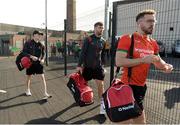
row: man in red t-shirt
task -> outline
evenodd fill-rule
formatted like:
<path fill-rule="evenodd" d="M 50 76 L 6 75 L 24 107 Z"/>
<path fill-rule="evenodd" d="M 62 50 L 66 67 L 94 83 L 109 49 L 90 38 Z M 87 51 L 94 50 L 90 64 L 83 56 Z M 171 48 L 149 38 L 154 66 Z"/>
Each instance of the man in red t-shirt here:
<path fill-rule="evenodd" d="M 173 69 L 173 67 L 171 64 L 167 64 L 166 62 L 162 60 L 158 54 L 159 52 L 159 48 L 157 42 L 148 36 L 152 34 L 156 21 L 155 17 L 156 13 L 154 10 L 143 10 L 143 11 L 139 13 L 136 17 L 136 21 L 138 26 L 137 32 L 133 33 L 134 38 L 134 42 L 133 59 L 130 59 L 127 57 L 128 53 L 131 43 L 131 36 L 129 35 L 123 35 L 119 41 L 116 54 L 116 65 L 120 67 L 123 67 L 123 73 L 121 79 L 122 83 L 130 85 L 133 91 L 134 95 L 134 97 L 140 107 L 143 111 L 142 115 L 136 118 L 126 121 L 124 122 L 128 123 L 132 122 L 136 124 L 141 124 L 146 123 L 145 114 L 143 108 L 143 102 L 142 104 L 146 91 L 146 84 L 145 84 L 149 69 L 150 65 L 150 64 L 154 64 L 157 68 L 162 70 L 166 73 L 170 73 Z M 131 77 L 129 79 L 128 76 L 128 67 L 132 67 L 131 73 Z"/>

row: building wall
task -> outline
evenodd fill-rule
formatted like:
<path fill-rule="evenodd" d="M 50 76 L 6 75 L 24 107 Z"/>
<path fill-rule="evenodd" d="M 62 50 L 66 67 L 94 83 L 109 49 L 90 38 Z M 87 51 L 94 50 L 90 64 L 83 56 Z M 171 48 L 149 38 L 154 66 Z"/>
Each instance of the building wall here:
<path fill-rule="evenodd" d="M 58 40 L 62 41 L 64 40 L 60 37 L 49 37 L 48 39 L 49 45 L 55 44 Z"/>
<path fill-rule="evenodd" d="M 9 24 L 0 23 L 0 35 L 3 34 L 17 34 L 19 32 L 23 32 L 21 31 L 25 32 L 29 31 L 33 31 L 35 28 L 28 27 L 15 25 Z"/>
<path fill-rule="evenodd" d="M 3 45 L 3 49 L 4 48 L 7 47 L 6 48 L 5 50 L 10 51 L 11 48 L 19 48 L 17 49 L 22 50 L 24 43 L 30 39 L 32 39 L 32 32 L 35 30 L 41 30 L 42 32 L 42 29 L 35 28 L 31 27 L 27 27 L 15 25 L 7 24 L 0 23 L 0 38 L 1 38 L 5 36 L 6 36 L 6 40 L 7 39 L 11 42 L 8 44 L 4 47 L 4 44 L 2 44 L 1 39 L 0 40 L 0 55 L 4 55 L 2 48 Z M 50 45 L 57 42 L 57 40 L 64 41 L 64 33 L 65 32 L 61 31 L 48 30 L 48 45 Z M 85 35 L 84 31 L 73 31 L 75 32 L 67 33 L 67 41 L 71 40 L 80 41 L 83 39 L 84 39 Z M 17 35 L 18 32 L 25 32 L 26 35 Z M 5 55 L 17 55 L 13 52 L 11 53 L 7 52 L 9 53 Z M 55 37 L 50 37 L 53 36 Z"/>
<path fill-rule="evenodd" d="M 14 35 L 13 38 L 13 47 L 16 47 L 22 49 L 25 42 L 28 40 L 29 36 L 25 35 Z"/>
<path fill-rule="evenodd" d="M 11 46 L 13 42 L 12 41 L 12 35 L 0 35 L 0 56 L 9 56 L 11 54 L 10 50 L 10 46 Z"/>
<path fill-rule="evenodd" d="M 18 25 L 8 24 L 0 23 L 0 35 L 7 34 L 18 34 L 18 32 L 23 32 L 27 35 L 31 35 L 32 34 L 34 30 L 38 30 L 44 32 L 45 32 L 44 29 L 33 27 L 22 26 Z M 48 30 L 48 34 L 51 35 L 53 33 L 55 33 L 59 31 L 52 30 Z"/>

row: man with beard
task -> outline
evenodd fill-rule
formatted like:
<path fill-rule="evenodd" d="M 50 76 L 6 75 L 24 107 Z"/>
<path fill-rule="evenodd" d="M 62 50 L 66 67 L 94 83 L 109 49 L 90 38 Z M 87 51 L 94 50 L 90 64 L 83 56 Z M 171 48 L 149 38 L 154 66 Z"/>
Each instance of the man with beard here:
<path fill-rule="evenodd" d="M 149 67 L 150 69 L 150 64 L 154 64 L 156 68 L 163 70 L 165 73 L 169 73 L 173 70 L 173 66 L 172 65 L 167 63 L 161 59 L 158 53 L 159 53 L 159 48 L 157 42 L 153 39 L 148 36 L 152 34 L 156 21 L 156 17 L 155 19 L 156 12 L 153 10 L 143 10 L 136 16 L 136 20 L 137 24 L 138 27 L 136 32 L 131 35 L 123 35 L 119 41 L 116 54 L 116 65 L 120 67 L 123 67 L 123 73 L 121 78 L 121 82 L 124 84 L 129 84 L 133 91 L 134 97 L 137 103 L 142 110 L 142 115 L 136 118 L 125 121 L 122 122 L 125 123 L 146 124 L 146 120 L 145 115 L 143 108 L 143 102 L 147 87 L 145 82 L 148 75 Z M 131 38 L 133 34 L 134 40 L 133 58 L 132 59 L 128 58 L 129 54 L 129 50 L 131 43 Z M 131 67 L 131 76 L 128 75 L 128 68 Z"/>
<path fill-rule="evenodd" d="M 78 71 L 82 72 L 82 74 L 85 80 L 88 81 L 92 79 L 94 79 L 97 85 L 98 89 L 98 95 L 101 103 L 100 108 L 100 112 L 101 116 L 104 116 L 105 113 L 103 99 L 102 100 L 102 95 L 104 92 L 104 76 L 105 78 L 104 70 L 102 64 L 105 61 L 104 56 L 105 41 L 102 37 L 103 31 L 103 23 L 99 22 L 98 22 L 94 24 L 94 34 L 93 34 L 85 39 L 83 44 L 81 52 L 77 69 Z M 82 65 L 83 63 L 83 67 L 82 69 Z"/>

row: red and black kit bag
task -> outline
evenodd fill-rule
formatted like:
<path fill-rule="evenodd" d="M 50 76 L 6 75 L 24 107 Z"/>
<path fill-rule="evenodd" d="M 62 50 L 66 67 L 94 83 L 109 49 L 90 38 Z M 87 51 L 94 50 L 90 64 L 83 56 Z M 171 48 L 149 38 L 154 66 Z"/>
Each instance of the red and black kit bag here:
<path fill-rule="evenodd" d="M 89 85 L 88 87 L 87 81 L 85 81 L 82 75 L 80 74 L 82 73 L 77 73 L 79 72 L 70 74 L 68 84 L 67 82 L 67 86 L 71 92 L 73 96 L 76 103 L 80 106 L 84 106 L 92 104 L 94 102 L 93 99 L 93 91 L 91 87 Z"/>
<path fill-rule="evenodd" d="M 142 114 L 142 110 L 140 108 L 137 104 L 134 98 L 133 93 L 133 92 L 130 86 L 122 83 L 119 79 L 114 79 L 112 84 L 106 91 L 103 95 L 104 102 L 107 115 L 112 122 L 118 122 L 126 120 L 140 116 Z"/>

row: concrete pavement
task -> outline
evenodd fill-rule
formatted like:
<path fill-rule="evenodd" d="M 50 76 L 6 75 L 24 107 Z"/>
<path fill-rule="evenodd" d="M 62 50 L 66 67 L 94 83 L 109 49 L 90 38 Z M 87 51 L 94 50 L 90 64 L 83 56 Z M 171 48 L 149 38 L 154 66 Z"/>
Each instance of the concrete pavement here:
<path fill-rule="evenodd" d="M 71 94 L 66 85 L 68 78 L 63 75 L 64 71 L 60 70 L 64 66 L 61 67 L 53 65 L 48 67 L 46 67 L 46 72 L 45 74 L 49 93 L 52 94 L 53 97 L 46 102 L 42 100 L 43 96 L 42 84 L 39 77 L 33 77 L 31 86 L 32 96 L 27 97 L 24 93 L 26 86 L 25 82 L 26 78 L 25 75 L 25 71 L 19 72 L 14 63 L 15 58 L 12 57 L 8 58 L 4 58 L 0 60 L 0 89 L 6 90 L 8 92 L 5 94 L 0 93 L 0 124 L 24 124 L 28 123 L 33 124 L 39 124 L 37 123 L 45 124 L 49 123 L 69 124 L 73 123 L 80 124 L 84 123 L 85 124 L 93 124 L 106 123 L 110 123 L 110 120 L 101 119 L 99 115 L 98 116 L 99 110 L 99 105 L 95 83 L 91 82 L 90 85 L 94 90 L 94 95 L 95 103 L 91 105 L 84 107 L 80 107 L 75 104 Z"/>

